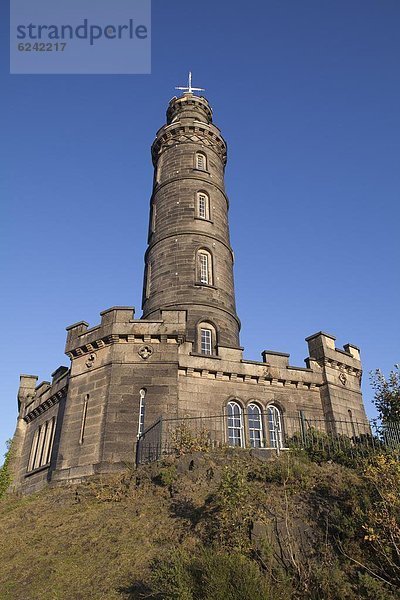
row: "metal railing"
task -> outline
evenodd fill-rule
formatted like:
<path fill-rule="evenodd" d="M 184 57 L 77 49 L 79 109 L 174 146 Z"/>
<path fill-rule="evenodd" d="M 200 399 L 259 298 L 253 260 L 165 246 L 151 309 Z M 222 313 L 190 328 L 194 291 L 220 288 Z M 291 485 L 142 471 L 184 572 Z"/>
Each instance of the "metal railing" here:
<path fill-rule="evenodd" d="M 302 449 L 320 456 L 328 457 L 338 453 L 343 453 L 349 456 L 362 455 L 387 448 L 400 450 L 400 423 L 392 423 L 380 424 L 375 421 L 365 421 L 317 418 L 300 411 L 297 415 L 280 414 L 278 421 L 271 416 L 271 412 L 260 412 L 259 429 L 254 429 L 254 420 L 250 421 L 243 412 L 240 421 L 233 422 L 232 417 L 225 413 L 220 415 L 187 416 L 179 418 L 159 418 L 150 427 L 146 428 L 138 440 L 136 450 L 136 465 L 157 461 L 164 456 L 229 447 L 256 448 L 278 452 L 290 449 Z"/>

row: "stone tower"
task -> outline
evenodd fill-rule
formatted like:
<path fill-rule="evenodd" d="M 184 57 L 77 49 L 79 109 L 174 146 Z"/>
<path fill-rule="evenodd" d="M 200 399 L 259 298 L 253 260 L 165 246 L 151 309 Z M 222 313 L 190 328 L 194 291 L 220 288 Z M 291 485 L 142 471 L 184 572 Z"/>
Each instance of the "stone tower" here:
<path fill-rule="evenodd" d="M 230 245 L 228 221 L 229 202 L 225 191 L 224 174 L 227 156 L 226 144 L 219 130 L 212 122 L 212 109 L 206 99 L 187 92 L 180 97 L 171 99 L 167 112 L 167 123 L 158 132 L 152 147 L 154 170 L 153 192 L 151 198 L 148 246 L 145 257 L 145 270 L 143 292 L 143 319 L 159 319 L 163 309 L 187 311 L 187 339 L 194 342 L 196 351 L 201 352 L 202 328 L 211 331 L 211 343 L 213 355 L 219 345 L 238 348 L 240 323 L 236 313 L 233 276 L 233 253 Z M 203 339 L 203 350 L 208 340 Z"/>
<path fill-rule="evenodd" d="M 167 122 L 158 132 L 152 147 L 154 175 L 143 291 L 143 317 L 136 319 L 134 307 L 113 307 L 101 312 L 101 323 L 91 328 L 84 320 L 68 326 L 65 352 L 71 364 L 55 369 L 50 381 L 37 382 L 36 375 L 21 375 L 18 397 L 18 420 L 12 448 L 13 489 L 28 492 L 37 490 L 49 483 L 77 482 L 94 475 L 124 470 L 130 462 L 156 459 L 171 449 L 171 438 L 180 425 L 205 428 L 210 444 L 265 449 L 284 450 L 290 437 L 307 427 L 352 436 L 369 432 L 360 389 L 362 371 L 359 349 L 351 343 L 337 349 L 334 336 L 321 331 L 307 338 L 309 352 L 305 367 L 291 365 L 288 353 L 264 349 L 260 361 L 245 359 L 239 341 L 240 322 L 236 314 L 233 275 L 233 254 L 230 246 L 228 222 L 228 201 L 224 186 L 226 143 L 212 120 L 212 111 L 207 100 L 194 94 L 189 79 L 189 87 L 181 96 L 170 101 L 167 112 Z"/>

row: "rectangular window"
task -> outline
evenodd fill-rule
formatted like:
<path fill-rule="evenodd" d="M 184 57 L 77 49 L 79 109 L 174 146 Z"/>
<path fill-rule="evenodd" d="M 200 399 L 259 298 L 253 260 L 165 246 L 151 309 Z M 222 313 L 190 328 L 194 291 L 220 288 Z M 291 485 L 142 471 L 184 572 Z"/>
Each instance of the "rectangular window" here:
<path fill-rule="evenodd" d="M 143 387 L 140 391 L 139 415 L 138 438 L 142 435 L 144 430 L 145 414 L 145 401 L 146 391 Z"/>
<path fill-rule="evenodd" d="M 197 169 L 201 170 L 205 170 L 205 159 L 204 155 L 200 154 L 197 154 Z"/>
<path fill-rule="evenodd" d="M 155 232 L 156 216 L 156 206 L 153 202 L 152 206 L 151 217 L 151 232 L 153 233 Z"/>
<path fill-rule="evenodd" d="M 147 299 L 150 297 L 151 287 L 151 264 L 150 262 L 147 266 L 146 276 L 145 295 L 145 299 Z"/>
<path fill-rule="evenodd" d="M 51 455 L 54 439 L 56 418 L 54 417 L 48 421 L 47 421 L 37 428 L 34 434 L 32 443 L 30 456 L 27 469 L 28 472 L 35 470 L 50 463 Z"/>
<path fill-rule="evenodd" d="M 207 199 L 205 195 L 200 193 L 198 202 L 199 216 L 201 218 L 207 219 L 208 218 L 207 211 Z"/>
<path fill-rule="evenodd" d="M 208 260 L 208 256 L 209 255 L 200 253 L 199 255 L 200 263 L 200 282 L 206 284 L 210 283 L 209 282 L 209 269 Z"/>
<path fill-rule="evenodd" d="M 207 329 L 201 329 L 201 352 L 202 354 L 211 355 L 212 353 L 212 334 L 211 330 Z"/>

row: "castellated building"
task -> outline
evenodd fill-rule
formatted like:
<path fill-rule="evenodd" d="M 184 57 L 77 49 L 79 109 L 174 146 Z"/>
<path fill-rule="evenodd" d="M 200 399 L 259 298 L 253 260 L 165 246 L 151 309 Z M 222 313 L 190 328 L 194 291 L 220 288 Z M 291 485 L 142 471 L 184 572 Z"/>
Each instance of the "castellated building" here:
<path fill-rule="evenodd" d="M 154 178 L 150 207 L 148 246 L 145 254 L 142 317 L 136 319 L 133 307 L 113 307 L 102 312 L 100 324 L 90 327 L 84 320 L 67 327 L 66 353 L 71 366 L 56 368 L 50 381 L 38 383 L 35 375 L 21 375 L 18 396 L 18 421 L 13 443 L 13 489 L 25 492 L 37 490 L 49 483 L 76 482 L 93 475 L 118 471 L 133 463 L 140 444 L 142 452 L 150 449 L 149 440 L 157 441 L 156 459 L 162 451 L 162 423 L 202 422 L 213 445 L 284 449 L 288 437 L 298 429 L 299 423 L 313 421 L 327 431 L 335 430 L 342 421 L 366 422 L 360 387 L 361 367 L 359 348 L 351 344 L 336 349 L 333 335 L 320 332 L 307 338 L 309 356 L 304 367 L 292 366 L 286 353 L 264 350 L 261 361 L 244 359 L 239 335 L 240 321 L 236 312 L 233 273 L 234 257 L 230 242 L 228 219 L 229 200 L 225 191 L 224 174 L 227 158 L 227 147 L 219 129 L 213 124 L 212 110 L 206 98 L 195 95 L 191 86 L 182 95 L 171 100 L 167 110 L 167 121 L 158 132 L 152 146 Z"/>

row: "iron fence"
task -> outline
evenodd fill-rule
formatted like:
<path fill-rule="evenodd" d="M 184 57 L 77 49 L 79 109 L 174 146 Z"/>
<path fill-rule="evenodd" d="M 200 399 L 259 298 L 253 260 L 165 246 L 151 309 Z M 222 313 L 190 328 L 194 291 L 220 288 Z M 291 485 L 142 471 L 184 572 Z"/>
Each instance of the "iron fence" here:
<path fill-rule="evenodd" d="M 279 452 L 294 449 L 303 449 L 318 455 L 330 456 L 341 452 L 350 456 L 361 455 L 388 448 L 400 450 L 400 423 L 389 423 L 383 424 L 376 421 L 360 421 L 352 419 L 328 419 L 309 416 L 302 411 L 295 415 L 259 411 L 257 419 L 253 416 L 246 418 L 242 413 L 239 417 L 226 413 L 218 415 L 188 416 L 177 418 L 159 418 L 150 427 L 146 428 L 138 440 L 136 450 L 136 464 L 141 464 L 156 461 L 166 455 L 180 455 L 188 452 L 203 451 L 225 447 L 254 448 Z"/>

